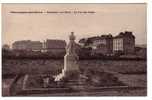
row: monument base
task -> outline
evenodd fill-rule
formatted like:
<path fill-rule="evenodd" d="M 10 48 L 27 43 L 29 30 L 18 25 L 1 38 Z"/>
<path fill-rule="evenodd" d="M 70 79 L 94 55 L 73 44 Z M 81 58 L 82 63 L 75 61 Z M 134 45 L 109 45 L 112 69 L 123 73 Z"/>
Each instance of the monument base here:
<path fill-rule="evenodd" d="M 43 74 L 31 75 L 28 75 L 28 74 L 23 77 L 22 80 L 18 80 L 22 82 L 16 82 L 19 83 L 23 82 L 22 83 L 20 91 L 18 89 L 18 93 L 16 93 L 16 95 L 20 94 L 24 95 L 28 94 L 41 93 L 51 93 L 49 94 L 58 93 L 66 93 L 83 92 L 88 92 L 92 91 L 93 92 L 102 91 L 102 88 L 107 88 L 107 89 L 111 88 L 122 87 L 129 87 L 123 83 L 116 77 L 112 74 L 107 72 L 97 72 L 89 75 L 90 71 L 89 73 L 80 73 L 82 74 L 74 73 L 67 73 L 65 79 L 57 82 L 55 82 L 53 77 L 54 76 L 50 75 L 47 77 L 42 77 L 47 75 Z M 18 84 L 15 85 L 18 87 Z M 15 92 L 14 90 L 13 93 Z"/>
<path fill-rule="evenodd" d="M 70 54 L 66 54 L 64 57 L 64 68 L 63 68 L 61 73 L 55 76 L 55 81 L 60 81 L 65 79 L 69 79 L 71 76 L 71 78 L 75 78 L 76 76 L 76 79 L 79 75 L 80 74 L 78 64 L 77 65 L 78 56 L 76 55 L 71 54 L 70 56 Z"/>
<path fill-rule="evenodd" d="M 71 85 L 69 84 L 74 85 L 84 85 L 82 86 L 90 85 L 95 87 L 102 86 L 115 86 L 126 85 L 122 83 L 116 76 L 111 73 L 106 72 L 102 72 L 96 71 L 97 72 L 87 71 L 87 73 L 83 72 L 85 73 L 75 72 L 75 71 L 73 72 L 69 71 L 71 72 L 66 72 L 65 75 L 67 77 L 63 77 L 63 79 L 59 81 L 54 81 L 54 79 L 53 75 L 48 76 L 46 77 L 42 77 L 46 75 L 39 74 L 41 75 L 26 75 L 25 79 L 24 80 L 24 84 L 25 82 L 24 86 L 29 88 L 31 87 L 38 88 L 43 87 L 41 88 L 57 87 L 68 87 Z M 44 85 L 45 83 L 46 85 L 46 86 Z"/>

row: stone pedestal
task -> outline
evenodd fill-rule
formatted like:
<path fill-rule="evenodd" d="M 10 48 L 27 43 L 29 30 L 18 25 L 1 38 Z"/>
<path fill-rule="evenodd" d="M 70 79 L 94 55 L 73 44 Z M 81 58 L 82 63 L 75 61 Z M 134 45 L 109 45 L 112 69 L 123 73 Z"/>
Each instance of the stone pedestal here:
<path fill-rule="evenodd" d="M 76 55 L 72 55 L 66 54 L 64 57 L 64 69 L 66 72 L 70 72 L 79 71 L 78 62 L 77 64 L 78 56 Z"/>

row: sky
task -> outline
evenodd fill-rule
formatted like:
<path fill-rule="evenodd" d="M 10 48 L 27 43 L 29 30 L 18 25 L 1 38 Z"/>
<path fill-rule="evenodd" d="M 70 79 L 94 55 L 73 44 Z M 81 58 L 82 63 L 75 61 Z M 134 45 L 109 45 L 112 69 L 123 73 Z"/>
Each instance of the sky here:
<path fill-rule="evenodd" d="M 14 41 L 23 40 L 27 40 L 40 41 L 42 42 L 47 39 L 60 39 L 68 41 L 69 33 L 74 32 L 76 36 L 76 41 L 77 41 L 82 38 L 85 38 L 93 36 L 99 36 L 105 34 L 109 34 L 109 33 L 115 36 L 121 32 L 126 31 L 132 31 L 136 38 L 135 40 L 136 44 L 147 44 L 147 34 L 146 11 L 147 7 L 146 4 L 2 4 L 2 44 L 7 44 L 11 45 Z M 40 12 L 44 12 L 42 13 L 11 13 L 14 12 L 22 12 L 33 12 L 37 11 Z M 69 11 L 72 13 L 46 13 L 47 11 L 52 12 L 62 12 Z M 79 13 L 84 11 L 88 12 L 88 13 Z M 74 11 L 78 13 L 73 13 Z M 90 12 L 95 12 L 93 13 L 89 13 Z"/>

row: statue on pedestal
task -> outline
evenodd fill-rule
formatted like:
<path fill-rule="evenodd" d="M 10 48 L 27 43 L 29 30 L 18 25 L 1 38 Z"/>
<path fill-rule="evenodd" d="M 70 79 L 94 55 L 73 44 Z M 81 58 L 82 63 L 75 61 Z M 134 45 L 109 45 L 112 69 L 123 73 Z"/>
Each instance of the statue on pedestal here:
<path fill-rule="evenodd" d="M 71 36 L 70 34 L 69 39 L 70 40 L 66 48 L 66 55 L 64 57 L 64 68 L 62 69 L 62 73 L 61 73 L 55 77 L 55 81 L 59 81 L 65 78 L 70 78 L 68 77 L 74 78 L 74 76 L 79 76 L 79 68 L 77 62 L 79 58 L 76 52 L 77 46 L 76 42 L 75 44 L 75 39 L 74 32 L 71 32 Z"/>

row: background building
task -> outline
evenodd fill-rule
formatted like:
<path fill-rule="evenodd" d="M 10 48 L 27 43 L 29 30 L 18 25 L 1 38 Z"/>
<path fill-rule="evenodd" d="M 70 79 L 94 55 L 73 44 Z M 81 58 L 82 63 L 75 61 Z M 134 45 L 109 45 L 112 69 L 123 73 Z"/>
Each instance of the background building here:
<path fill-rule="evenodd" d="M 63 40 L 57 40 L 47 39 L 45 43 L 44 41 L 44 51 L 47 52 L 54 53 L 52 54 L 59 53 L 65 53 L 66 42 Z"/>
<path fill-rule="evenodd" d="M 132 33 L 132 32 L 125 31 L 123 34 L 123 32 L 119 32 L 121 33 L 113 38 L 113 51 L 114 53 L 121 52 L 125 54 L 133 54 L 135 50 L 135 37 Z"/>
<path fill-rule="evenodd" d="M 92 51 L 93 55 L 94 53 L 97 54 L 103 54 L 107 55 L 112 53 L 112 41 L 113 43 L 112 39 L 112 35 L 110 34 L 108 35 L 102 35 L 99 37 L 93 38 L 92 41 L 93 50 Z"/>
<path fill-rule="evenodd" d="M 89 47 L 90 48 L 91 46 L 92 50 L 92 54 L 107 54 L 105 55 L 110 54 L 112 54 L 113 49 L 112 45 L 113 39 L 112 41 L 113 38 L 111 34 L 107 35 L 103 35 L 95 37 L 93 37 L 86 39 L 82 39 L 79 41 L 80 45 L 87 47 L 85 48 Z"/>
<path fill-rule="evenodd" d="M 84 50 L 88 50 L 87 55 L 89 51 L 91 55 L 96 55 L 100 54 L 105 55 L 111 55 L 120 53 L 123 54 L 134 54 L 135 52 L 135 36 L 131 33 L 133 32 L 126 31 L 124 32 L 120 32 L 117 36 L 113 37 L 111 34 L 107 35 L 104 35 L 92 37 L 80 39 L 79 42 L 78 48 L 80 48 L 82 49 L 77 51 L 80 53 L 81 56 L 81 52 Z M 65 50 L 66 44 L 65 40 L 58 40 L 48 39 L 42 43 L 40 41 L 36 41 L 26 40 L 18 41 L 14 42 L 12 46 L 13 50 L 17 50 L 32 51 L 40 51 L 47 52 L 47 54 L 54 55 L 64 55 L 66 51 Z M 7 47 L 6 45 L 5 48 Z"/>
<path fill-rule="evenodd" d="M 21 41 L 15 41 L 12 45 L 13 50 L 18 50 L 31 51 L 41 51 L 42 49 L 42 43 L 39 41 L 23 40 Z"/>
<path fill-rule="evenodd" d="M 131 33 L 133 32 L 126 31 L 125 32 L 121 32 L 121 33 L 114 37 L 110 34 L 108 35 L 104 35 L 93 37 L 80 39 L 79 43 L 82 47 L 89 48 L 91 47 L 92 49 L 92 54 L 97 54 L 110 55 L 119 53 L 124 54 L 134 54 L 135 50 L 135 36 Z"/>

